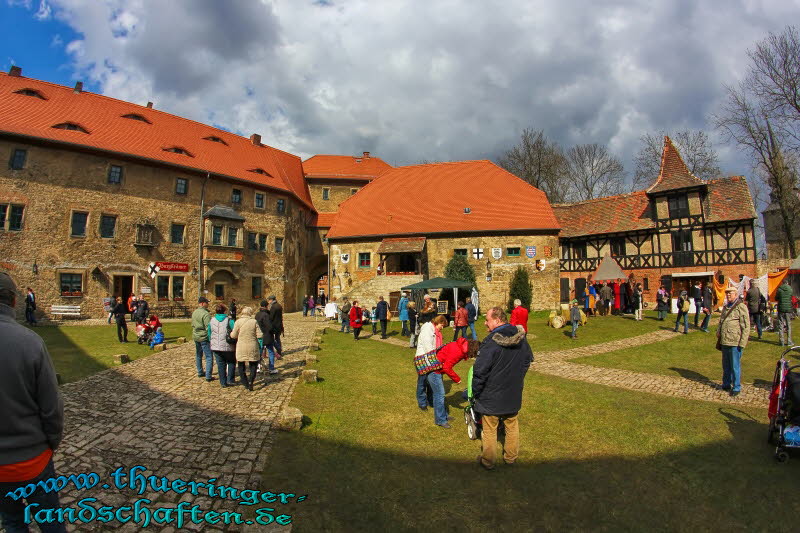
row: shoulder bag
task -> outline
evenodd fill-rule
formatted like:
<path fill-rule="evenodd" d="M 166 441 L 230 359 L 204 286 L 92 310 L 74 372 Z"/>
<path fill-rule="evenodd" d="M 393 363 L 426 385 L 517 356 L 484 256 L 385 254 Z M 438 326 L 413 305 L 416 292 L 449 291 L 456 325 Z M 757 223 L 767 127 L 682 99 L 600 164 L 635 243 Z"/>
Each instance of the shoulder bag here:
<path fill-rule="evenodd" d="M 238 339 L 234 338 L 231 337 L 232 329 L 230 319 L 227 319 L 225 339 L 228 344 L 234 345 L 236 344 Z"/>
<path fill-rule="evenodd" d="M 432 351 L 422 354 L 414 356 L 414 365 L 418 375 L 424 375 L 437 370 L 441 370 L 443 367 L 443 363 L 438 360 L 437 354 L 441 349 L 441 347 Z"/>

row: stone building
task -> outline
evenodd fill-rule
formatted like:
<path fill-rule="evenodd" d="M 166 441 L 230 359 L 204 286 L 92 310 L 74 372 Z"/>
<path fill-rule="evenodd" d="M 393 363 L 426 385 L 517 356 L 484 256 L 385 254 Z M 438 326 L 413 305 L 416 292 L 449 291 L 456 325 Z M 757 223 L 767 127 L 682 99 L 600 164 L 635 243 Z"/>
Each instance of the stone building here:
<path fill-rule="evenodd" d="M 273 292 L 291 311 L 310 282 L 306 259 L 310 234 L 306 224 L 316 216 L 299 158 L 262 144 L 259 134 L 246 138 L 156 110 L 151 103 L 142 106 L 83 91 L 81 82 L 71 88 L 23 77 L 16 66 L 7 74 L 0 74 L 0 153 L 9 163 L 0 170 L 0 268 L 9 272 L 20 287 L 33 286 L 42 305 L 79 305 L 86 316 L 102 316 L 104 296 L 146 293 L 151 301 L 170 311 L 182 311 L 182 306 L 195 307 L 197 294 L 206 294 L 210 300 L 253 305 L 265 295 Z"/>
<path fill-rule="evenodd" d="M 316 155 L 303 162 L 304 173 L 314 207 L 321 213 L 332 213 L 338 211 L 340 205 L 364 186 L 392 167 L 380 158 L 371 156 L 370 152 L 363 152 L 362 156 L 324 155 Z"/>
<path fill-rule="evenodd" d="M 614 256 L 626 272 L 643 284 L 646 300 L 654 303 L 659 284 L 664 284 L 675 295 L 698 280 L 707 281 L 715 274 L 737 279 L 740 274 L 756 277 L 757 263 L 754 229 L 756 213 L 746 180 L 740 176 L 703 181 L 691 174 L 669 138 L 665 137 L 659 176 L 653 185 L 646 190 L 570 204 L 553 205 L 553 209 L 561 227 L 561 301 L 582 295 L 588 279 L 606 254 Z"/>
<path fill-rule="evenodd" d="M 533 308 L 551 308 L 558 301 L 558 223 L 544 193 L 488 161 L 465 161 L 399 167 L 386 171 L 342 204 L 327 234 L 330 262 L 330 295 L 339 298 L 346 296 L 371 305 L 380 294 L 387 298 L 404 286 L 424 279 L 441 276 L 448 261 L 456 254 L 464 254 L 475 270 L 482 308 L 506 304 L 511 276 L 518 265 L 528 269 L 533 286 Z"/>

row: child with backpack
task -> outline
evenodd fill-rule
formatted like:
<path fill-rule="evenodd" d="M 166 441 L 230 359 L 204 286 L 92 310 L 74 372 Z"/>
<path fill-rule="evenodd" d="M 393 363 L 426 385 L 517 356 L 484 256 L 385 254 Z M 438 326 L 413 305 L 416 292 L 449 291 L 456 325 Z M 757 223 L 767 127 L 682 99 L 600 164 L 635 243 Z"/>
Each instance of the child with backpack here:
<path fill-rule="evenodd" d="M 684 325 L 684 334 L 688 334 L 688 317 L 690 309 L 690 303 L 688 294 L 686 290 L 682 290 L 677 303 L 678 312 L 675 325 L 674 332 L 678 332 L 680 320 L 683 319 Z"/>

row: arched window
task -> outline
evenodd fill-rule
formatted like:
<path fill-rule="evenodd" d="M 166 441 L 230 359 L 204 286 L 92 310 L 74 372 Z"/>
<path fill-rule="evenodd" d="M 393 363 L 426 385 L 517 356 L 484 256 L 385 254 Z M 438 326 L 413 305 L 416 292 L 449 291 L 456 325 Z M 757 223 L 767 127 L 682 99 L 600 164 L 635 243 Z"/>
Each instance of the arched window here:
<path fill-rule="evenodd" d="M 60 123 L 53 126 L 52 127 L 56 129 L 61 129 L 74 131 L 78 131 L 85 134 L 90 133 L 86 129 L 79 125 L 71 122 Z"/>
<path fill-rule="evenodd" d="M 42 93 L 34 89 L 28 88 L 18 90 L 14 93 L 38 98 L 42 100 L 46 100 Z"/>
<path fill-rule="evenodd" d="M 135 120 L 147 123 L 147 124 L 151 124 L 151 123 L 148 119 L 141 115 L 133 113 L 129 114 L 127 114 L 122 116 L 122 118 L 126 118 L 128 119 Z"/>
<path fill-rule="evenodd" d="M 215 136 L 209 136 L 202 139 L 222 144 L 227 146 L 229 144 L 219 137 Z"/>
<path fill-rule="evenodd" d="M 192 154 L 183 148 L 175 146 L 171 147 L 163 148 L 164 151 L 170 152 L 182 155 L 185 155 L 189 157 L 194 157 Z"/>

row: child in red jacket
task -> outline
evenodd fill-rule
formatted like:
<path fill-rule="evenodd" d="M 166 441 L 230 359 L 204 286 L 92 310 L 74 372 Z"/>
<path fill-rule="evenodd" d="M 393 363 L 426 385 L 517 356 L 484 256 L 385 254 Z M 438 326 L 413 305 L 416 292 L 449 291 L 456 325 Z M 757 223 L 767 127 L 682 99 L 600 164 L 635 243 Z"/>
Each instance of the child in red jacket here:
<path fill-rule="evenodd" d="M 454 366 L 461 361 L 476 357 L 480 343 L 474 340 L 468 340 L 462 337 L 455 341 L 445 344 L 436 355 L 437 359 L 443 364 L 443 368 L 434 372 L 441 374 L 447 374 L 456 384 L 461 383 L 461 379 L 458 374 L 454 371 Z"/>

